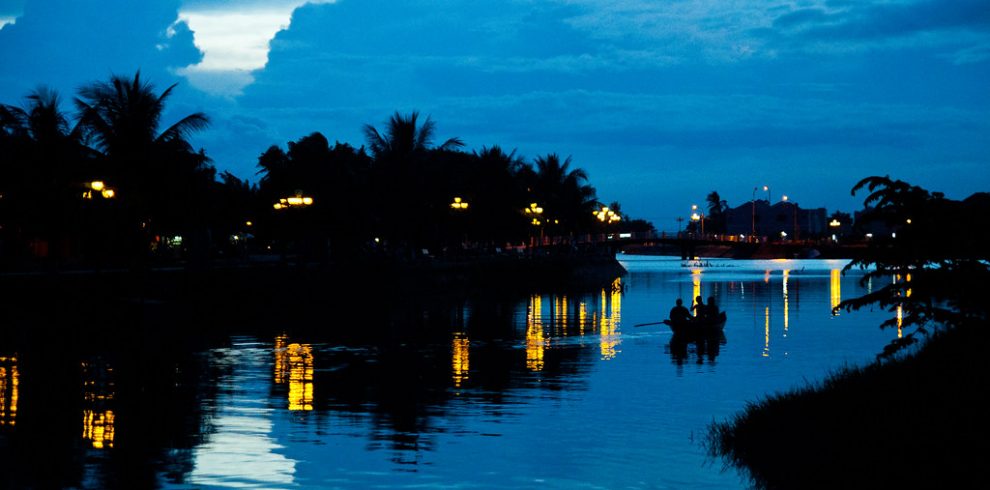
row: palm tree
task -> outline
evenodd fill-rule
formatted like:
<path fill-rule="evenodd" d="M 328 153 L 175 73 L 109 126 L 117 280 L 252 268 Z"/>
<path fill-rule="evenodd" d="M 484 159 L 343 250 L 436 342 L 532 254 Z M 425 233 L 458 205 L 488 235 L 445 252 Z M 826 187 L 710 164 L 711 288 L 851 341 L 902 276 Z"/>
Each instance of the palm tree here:
<path fill-rule="evenodd" d="M 209 123 L 208 118 L 199 112 L 188 115 L 163 130 L 160 126 L 166 103 L 175 88 L 175 83 L 157 95 L 153 85 L 143 80 L 138 71 L 132 79 L 114 75 L 108 81 L 92 83 L 81 88 L 75 101 L 80 114 L 80 122 L 89 138 L 104 157 L 101 177 L 119 189 L 118 198 L 126 211 L 129 230 L 139 228 L 145 238 L 160 232 L 178 232 L 203 216 L 195 203 L 204 201 L 203 195 L 211 183 L 212 168 L 203 152 L 195 153 L 186 138 L 194 132 L 205 128 Z M 140 249 L 147 245 L 135 242 L 134 246 Z"/>
<path fill-rule="evenodd" d="M 57 248 L 69 231 L 67 227 L 76 223 L 73 217 L 79 199 L 76 190 L 81 190 L 82 168 L 87 162 L 90 155 L 82 144 L 80 126 L 71 127 L 67 116 L 61 109 L 60 97 L 56 91 L 42 86 L 28 95 L 24 107 L 0 105 L 0 147 L 5 163 L 0 170 L 0 194 L 4 194 L 18 231 L 23 238 L 38 237 L 54 241 Z"/>
<path fill-rule="evenodd" d="M 551 222 L 556 218 L 567 231 L 575 231 L 588 227 L 593 219 L 591 214 L 596 204 L 595 189 L 587 183 L 589 175 L 582 169 L 571 169 L 571 156 L 562 161 L 557 154 L 552 153 L 534 160 L 535 168 L 530 175 L 532 182 L 530 188 L 535 198 L 548 213 L 544 216 Z"/>
<path fill-rule="evenodd" d="M 708 210 L 708 215 L 706 219 L 710 220 L 711 224 L 709 230 L 712 233 L 724 233 L 726 230 L 726 218 L 725 213 L 729 208 L 727 201 L 721 199 L 717 191 L 713 191 L 707 195 L 706 199 Z"/>
<path fill-rule="evenodd" d="M 376 216 L 380 218 L 380 227 L 388 239 L 395 245 L 411 245 L 413 249 L 418 249 L 437 234 L 430 228 L 435 228 L 446 208 L 445 202 L 451 196 L 445 196 L 446 169 L 454 162 L 464 160 L 452 154 L 464 144 L 459 138 L 450 138 L 437 147 L 431 146 L 435 135 L 435 123 L 428 117 L 420 124 L 418 111 L 405 117 L 397 112 L 389 119 L 387 129 L 382 132 L 370 125 L 365 125 L 364 130 L 369 150 L 373 158 L 372 181 L 380 193 L 374 203 Z"/>
<path fill-rule="evenodd" d="M 81 88 L 76 103 L 81 113 L 81 121 L 94 139 L 97 147 L 105 152 L 109 158 L 114 159 L 134 157 L 154 150 L 157 145 L 176 144 L 183 149 L 192 150 L 185 138 L 193 132 L 206 128 L 210 122 L 205 114 L 197 112 L 184 117 L 159 133 L 160 120 L 167 100 L 177 84 L 173 84 L 156 96 L 153 84 L 142 81 L 139 70 L 132 79 L 113 75 L 108 82 L 95 82 Z"/>
<path fill-rule="evenodd" d="M 399 112 L 394 113 L 388 122 L 388 127 L 384 135 L 371 125 L 367 123 L 363 129 L 372 156 L 377 160 L 384 157 L 406 157 L 430 149 L 435 131 L 435 124 L 429 116 L 421 125 L 418 124 L 419 112 L 415 111 L 407 116 L 402 116 Z M 464 146 L 463 141 L 455 137 L 447 140 L 436 148 L 442 150 L 453 150 Z"/>

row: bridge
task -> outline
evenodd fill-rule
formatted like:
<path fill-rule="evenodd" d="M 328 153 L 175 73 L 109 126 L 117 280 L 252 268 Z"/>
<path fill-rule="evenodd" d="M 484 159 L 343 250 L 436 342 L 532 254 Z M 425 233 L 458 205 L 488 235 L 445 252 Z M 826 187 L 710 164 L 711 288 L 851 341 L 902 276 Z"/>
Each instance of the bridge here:
<path fill-rule="evenodd" d="M 607 246 L 611 251 L 663 255 L 678 255 L 683 259 L 690 259 L 699 256 L 699 252 L 722 257 L 733 258 L 790 258 L 806 256 L 813 250 L 824 255 L 849 257 L 857 249 L 862 249 L 863 244 L 840 245 L 828 239 L 806 240 L 771 240 L 766 236 L 743 235 L 707 234 L 684 232 L 616 232 L 611 233 L 588 234 L 569 236 L 558 236 L 536 237 L 533 245 L 552 246 L 574 245 L 579 246 Z"/>

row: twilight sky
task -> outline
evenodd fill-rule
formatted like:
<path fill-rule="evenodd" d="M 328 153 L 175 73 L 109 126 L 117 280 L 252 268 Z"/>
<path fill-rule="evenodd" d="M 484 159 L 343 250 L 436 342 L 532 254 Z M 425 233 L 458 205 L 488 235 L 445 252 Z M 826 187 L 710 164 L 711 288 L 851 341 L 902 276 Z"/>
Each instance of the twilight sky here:
<path fill-rule="evenodd" d="M 212 129 L 194 137 L 221 169 L 254 179 L 257 156 L 266 148 L 319 130 L 331 139 L 362 145 L 361 124 L 381 125 L 392 112 L 418 110 L 437 121 L 439 138 L 461 137 L 471 149 L 498 144 L 530 158 L 551 152 L 573 156 L 575 165 L 587 169 L 602 201 L 620 200 L 625 212 L 654 221 L 659 229 L 670 229 L 713 189 L 735 206 L 751 198 L 754 186 L 770 185 L 774 201 L 784 194 L 806 207 L 857 209 L 862 199 L 849 197 L 849 189 L 861 176 L 887 174 L 960 198 L 977 191 L 990 191 L 990 3 L 985 0 L 769 0 L 501 0 L 323 0 L 0 0 L 0 103 L 16 104 L 39 83 L 61 90 L 69 111 L 74 90 L 83 83 L 140 70 L 161 89 L 179 82 L 165 124 L 197 109 L 213 117 Z"/>

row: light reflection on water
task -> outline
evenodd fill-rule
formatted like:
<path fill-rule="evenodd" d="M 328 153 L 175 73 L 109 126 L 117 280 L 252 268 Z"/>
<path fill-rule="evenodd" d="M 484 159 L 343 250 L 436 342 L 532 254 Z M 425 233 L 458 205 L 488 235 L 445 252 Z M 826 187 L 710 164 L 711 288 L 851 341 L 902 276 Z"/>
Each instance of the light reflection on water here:
<path fill-rule="evenodd" d="M 243 486 L 264 488 L 399 485 L 510 487 L 559 486 L 724 488 L 741 486 L 739 476 L 706 459 L 702 443 L 707 425 L 741 410 L 748 401 L 816 379 L 845 364 L 869 361 L 893 335 L 876 328 L 885 315 L 866 311 L 833 316 L 832 309 L 841 299 L 866 293 L 855 278 L 837 273 L 844 264 L 830 261 L 718 262 L 684 266 L 678 261 L 641 260 L 625 263 L 631 273 L 595 291 L 547 291 L 518 299 L 458 298 L 397 307 L 388 324 L 339 322 L 334 318 L 313 318 L 319 328 L 289 331 L 279 324 L 257 329 L 251 335 L 231 336 L 226 344 L 187 354 L 197 360 L 167 365 L 161 372 L 193 372 L 175 380 L 193 392 L 179 408 L 192 430 L 176 440 L 193 441 L 188 448 L 162 441 L 159 456 L 149 461 L 160 486 Z M 69 486 L 98 487 L 119 467 L 105 462 L 126 455 L 126 435 L 139 430 L 118 415 L 119 409 L 134 413 L 134 394 L 116 380 L 135 371 L 90 355 L 77 365 L 81 374 L 82 442 L 105 459 L 86 459 L 85 479 Z M 637 326 L 661 320 L 677 298 L 691 299 L 712 296 L 729 317 L 723 339 L 674 343 L 664 325 Z M 25 409 L 17 401 L 24 388 L 17 355 L 0 356 L 0 442 L 12 434 Z M 341 337 L 365 329 L 367 336 Z"/>

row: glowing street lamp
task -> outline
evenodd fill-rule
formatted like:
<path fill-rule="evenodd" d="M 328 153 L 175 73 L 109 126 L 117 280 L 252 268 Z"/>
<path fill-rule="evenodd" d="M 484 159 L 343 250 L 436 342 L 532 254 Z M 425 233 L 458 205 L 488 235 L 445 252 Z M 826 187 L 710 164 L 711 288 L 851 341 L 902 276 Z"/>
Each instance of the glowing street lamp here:
<path fill-rule="evenodd" d="M 463 201 L 461 197 L 453 197 L 453 201 L 450 205 L 451 209 L 463 211 L 468 209 L 469 203 L 465 201 Z"/>
<path fill-rule="evenodd" d="M 273 204 L 273 208 L 276 210 L 280 210 L 287 209 L 291 207 L 306 207 L 312 205 L 314 201 L 312 197 L 308 196 L 303 196 L 300 191 L 295 196 L 280 198 L 279 201 Z"/>
<path fill-rule="evenodd" d="M 833 228 L 837 228 L 841 226 L 841 222 L 840 222 L 836 219 L 833 218 L 829 223 L 829 226 Z"/>
<path fill-rule="evenodd" d="M 597 219 L 607 225 L 608 224 L 619 221 L 621 220 L 621 216 L 610 209 L 606 206 L 602 206 L 602 208 L 598 211 L 593 212 Z"/>
<path fill-rule="evenodd" d="M 692 213 L 690 217 L 691 221 L 696 223 L 700 223 L 700 231 L 703 236 L 704 234 L 704 217 L 705 219 L 704 213 L 697 213 L 698 206 L 696 204 L 692 204 L 691 209 L 692 209 Z"/>
<path fill-rule="evenodd" d="M 536 227 L 540 227 L 540 242 L 542 245 L 544 229 L 540 226 L 544 224 L 542 220 L 543 208 L 533 201 L 528 207 L 523 210 L 525 215 L 531 218 L 530 224 Z M 531 237 L 531 247 L 534 240 L 535 242 L 535 237 Z"/>
<path fill-rule="evenodd" d="M 95 192 L 104 199 L 110 199 L 116 196 L 115 190 L 107 186 L 104 181 L 99 180 L 95 180 L 84 184 L 87 190 L 82 193 L 82 198 L 89 200 L 93 198 L 93 193 Z"/>

